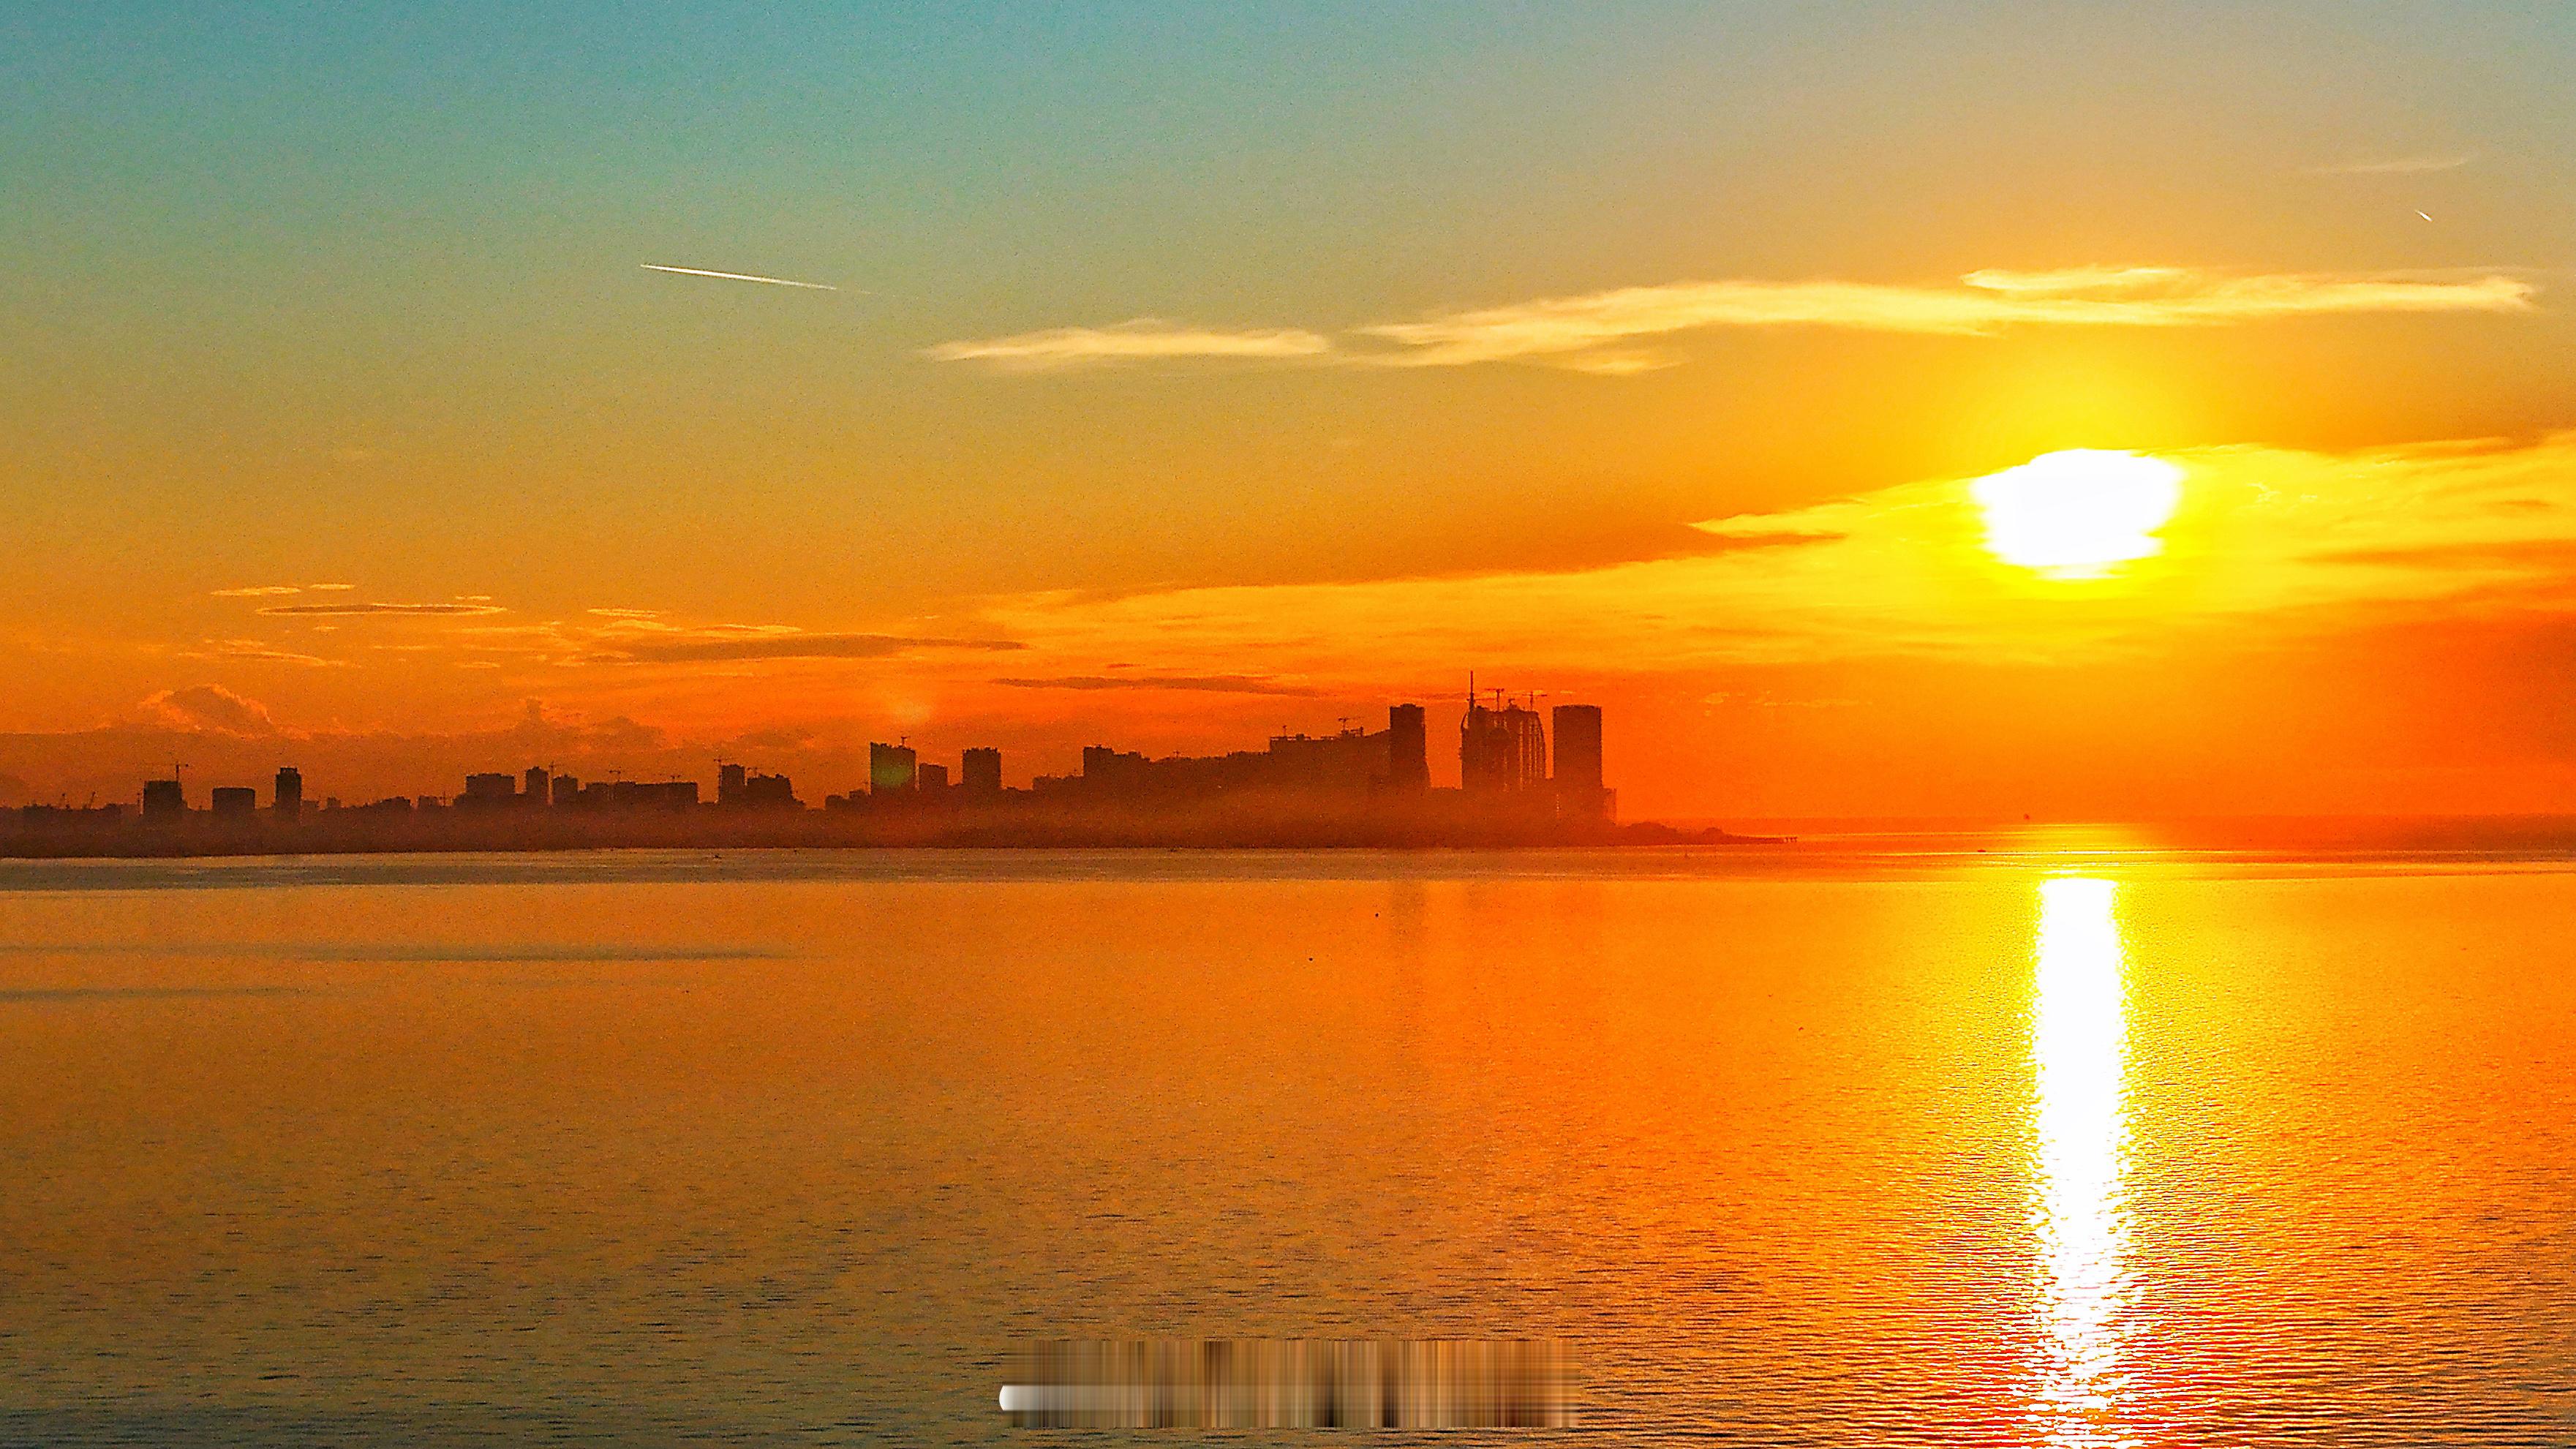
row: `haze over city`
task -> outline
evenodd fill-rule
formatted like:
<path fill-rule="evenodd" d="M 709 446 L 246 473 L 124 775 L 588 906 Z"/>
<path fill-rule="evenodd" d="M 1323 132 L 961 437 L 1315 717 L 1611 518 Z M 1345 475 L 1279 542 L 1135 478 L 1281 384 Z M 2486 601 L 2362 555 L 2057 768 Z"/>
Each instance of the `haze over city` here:
<path fill-rule="evenodd" d="M 1280 6 L 1191 17 L 1120 7 L 842 10 L 782 25 L 722 3 L 600 12 L 391 14 L 18 7 L 1 25 L 1 483 L 17 543 L 0 590 L 0 803 L 131 797 L 140 774 L 181 759 L 211 783 L 254 784 L 291 759 L 351 797 L 436 790 L 494 757 L 698 775 L 721 753 L 846 789 L 871 738 L 1001 746 L 1028 775 L 1069 771 L 1087 743 L 1187 754 L 1460 694 L 1463 672 L 1609 707 L 1629 815 L 1708 819 L 1813 814 L 2543 811 L 2576 808 L 2567 752 L 2567 562 L 2576 555 L 2576 335 L 2565 310 L 2576 29 L 2554 8 L 2293 4 L 2112 14 L 2003 3 L 1962 18 L 1898 6 L 1537 8 Z M 2059 452 L 2170 468 L 2173 496 L 2124 522 L 2121 466 L 2048 474 L 2118 537 L 2074 569 L 2014 549 L 2035 515 L 1985 480 Z"/>

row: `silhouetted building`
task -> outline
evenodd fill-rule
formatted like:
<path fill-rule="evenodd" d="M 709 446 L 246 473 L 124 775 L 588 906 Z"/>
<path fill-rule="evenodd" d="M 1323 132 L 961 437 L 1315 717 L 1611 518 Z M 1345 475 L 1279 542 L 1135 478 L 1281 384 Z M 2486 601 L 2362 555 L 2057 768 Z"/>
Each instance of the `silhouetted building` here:
<path fill-rule="evenodd" d="M 32 803 L 19 808 L 15 813 L 24 827 L 32 830 L 101 829 L 115 826 L 123 820 L 125 812 L 122 804 L 72 806 L 67 804 L 49 805 Z"/>
<path fill-rule="evenodd" d="M 744 803 L 744 790 L 747 777 L 746 767 L 736 763 L 724 763 L 720 765 L 717 795 L 717 805 L 727 807 L 738 806 Z"/>
<path fill-rule="evenodd" d="M 916 772 L 916 751 L 905 745 L 870 742 L 870 793 L 885 794 L 912 790 L 915 786 Z"/>
<path fill-rule="evenodd" d="M 923 792 L 945 792 L 949 786 L 948 770 L 944 765 L 922 764 L 916 767 L 916 788 Z"/>
<path fill-rule="evenodd" d="M 518 802 L 531 808 L 544 807 L 550 803 L 549 772 L 543 767 L 531 766 L 523 774 L 523 788 Z"/>
<path fill-rule="evenodd" d="M 1180 797 L 1227 795 L 1364 795 L 1388 773 L 1388 733 L 1348 728 L 1331 735 L 1284 734 L 1270 737 L 1266 749 L 1206 757 L 1172 756 L 1157 758 L 1104 746 L 1085 747 L 1078 778 L 1040 777 L 1035 787 L 1043 791 L 1077 789 L 1092 795 Z"/>
<path fill-rule="evenodd" d="M 1347 727 L 1329 736 L 1309 736 L 1301 733 L 1272 736 L 1260 765 L 1252 770 L 1249 784 L 1260 789 L 1300 791 L 1364 791 L 1388 773 L 1389 735 Z"/>
<path fill-rule="evenodd" d="M 662 782 L 645 782 L 638 786 L 637 795 L 640 807 L 650 809 L 687 810 L 699 804 L 700 790 L 699 782 L 687 780 L 674 780 Z"/>
<path fill-rule="evenodd" d="M 152 780 L 145 782 L 141 800 L 141 816 L 148 821 L 183 817 L 187 811 L 182 780 L 175 778 L 166 780 Z"/>
<path fill-rule="evenodd" d="M 569 774 L 558 774 L 552 777 L 549 786 L 550 804 L 555 807 L 570 807 L 579 800 L 582 788 L 577 778 Z"/>
<path fill-rule="evenodd" d="M 1392 790 L 1408 792 L 1426 791 L 1429 787 L 1426 718 L 1424 708 L 1416 704 L 1401 704 L 1390 707 L 1386 746 L 1387 760 L 1386 785 Z"/>
<path fill-rule="evenodd" d="M 1085 746 L 1082 752 L 1080 778 L 1086 786 L 1096 789 L 1140 791 L 1153 784 L 1153 761 L 1140 752 L 1122 752 L 1107 746 Z"/>
<path fill-rule="evenodd" d="M 506 772 L 471 773 L 466 777 L 464 793 L 454 802 L 460 807 L 489 808 L 515 804 L 517 797 L 517 779 Z"/>
<path fill-rule="evenodd" d="M 1560 705 L 1551 710 L 1551 721 L 1555 734 L 1553 780 L 1560 816 L 1603 819 L 1612 815 L 1612 793 L 1604 788 L 1602 713 L 1597 705 Z"/>
<path fill-rule="evenodd" d="M 606 792 L 606 805 L 613 810 L 654 810 L 685 811 L 698 805 L 700 789 L 699 782 L 679 780 L 654 782 L 621 780 L 610 783 Z"/>
<path fill-rule="evenodd" d="M 977 797 L 999 797 L 1003 789 L 1000 751 L 996 748 L 978 747 L 964 750 L 961 762 L 961 784 L 964 794 Z"/>
<path fill-rule="evenodd" d="M 752 772 L 746 775 L 737 790 L 737 804 L 741 809 L 802 809 L 801 804 L 795 799 L 790 778 L 782 774 Z"/>
<path fill-rule="evenodd" d="M 1498 702 L 1491 709 L 1471 697 L 1461 727 L 1460 758 L 1463 790 L 1479 794 L 1511 794 L 1543 788 L 1547 781 L 1547 759 L 1544 727 L 1536 710 Z"/>
<path fill-rule="evenodd" d="M 210 794 L 210 810 L 215 817 L 228 820 L 246 820 L 255 816 L 257 809 L 256 792 L 254 788 L 245 786 L 215 787 Z"/>
<path fill-rule="evenodd" d="M 303 784 L 299 769 L 290 766 L 281 768 L 275 773 L 273 791 L 273 810 L 278 819 L 291 822 L 297 820 L 303 812 Z"/>

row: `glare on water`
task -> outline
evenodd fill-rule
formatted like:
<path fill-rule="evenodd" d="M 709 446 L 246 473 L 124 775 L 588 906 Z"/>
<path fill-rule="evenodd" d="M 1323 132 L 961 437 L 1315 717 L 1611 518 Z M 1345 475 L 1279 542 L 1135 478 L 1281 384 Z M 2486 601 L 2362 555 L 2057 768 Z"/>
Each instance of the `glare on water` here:
<path fill-rule="evenodd" d="M 2100 1425 L 2113 1406 L 2122 1346 L 2120 1314 L 2135 1290 L 2126 1259 L 2129 1230 L 2121 1179 L 2129 1141 L 2123 1096 L 2125 1063 L 2125 960 L 2115 913 L 2116 887 L 2108 880 L 2062 877 L 2041 883 L 2031 1052 L 2037 1108 L 2032 1169 L 2034 1225 L 2039 1245 L 2045 1362 L 2038 1392 L 2051 1443 L 2074 1445 L 2121 1442 Z"/>

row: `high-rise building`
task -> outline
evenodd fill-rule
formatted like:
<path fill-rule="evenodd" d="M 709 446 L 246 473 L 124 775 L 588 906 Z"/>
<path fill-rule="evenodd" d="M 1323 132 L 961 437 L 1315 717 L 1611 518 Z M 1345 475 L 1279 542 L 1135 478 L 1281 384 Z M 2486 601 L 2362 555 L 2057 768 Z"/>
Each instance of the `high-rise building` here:
<path fill-rule="evenodd" d="M 1554 733 L 1554 783 L 1560 816 L 1601 819 L 1610 815 L 1610 793 L 1603 787 L 1602 712 L 1597 705 L 1560 705 L 1550 712 Z"/>
<path fill-rule="evenodd" d="M 1388 765 L 1387 786 L 1396 791 L 1418 792 L 1428 790 L 1427 729 L 1424 707 L 1417 704 L 1401 704 L 1390 707 L 1387 737 Z"/>
<path fill-rule="evenodd" d="M 719 768 L 717 802 L 720 806 L 734 807 L 743 805 L 745 788 L 748 773 L 745 766 L 737 763 L 722 763 Z"/>
<path fill-rule="evenodd" d="M 980 797 L 999 796 L 1003 789 L 1000 751 L 996 748 L 978 747 L 964 750 L 961 763 L 962 789 L 968 795 Z"/>
<path fill-rule="evenodd" d="M 455 799 L 455 805 L 470 808 L 486 808 L 514 804 L 517 798 L 517 778 L 505 772 L 470 773 L 466 778 L 464 793 Z"/>
<path fill-rule="evenodd" d="M 230 820 L 246 820 L 256 815 L 256 789 L 246 786 L 215 787 L 210 794 L 210 810 L 215 817 Z"/>
<path fill-rule="evenodd" d="M 273 792 L 273 807 L 275 815 L 282 820 L 292 822 L 300 817 L 303 801 L 303 784 L 299 769 L 290 766 L 280 768 L 275 774 Z"/>
<path fill-rule="evenodd" d="M 551 805 L 557 807 L 571 806 L 578 801 L 583 787 L 575 776 L 568 774 L 556 774 L 551 779 L 549 787 Z"/>
<path fill-rule="evenodd" d="M 543 767 L 531 766 L 523 774 L 523 786 L 519 803 L 531 807 L 544 807 L 550 803 L 549 782 L 549 772 Z"/>
<path fill-rule="evenodd" d="M 916 770 L 916 789 L 925 792 L 945 792 L 949 786 L 948 770 L 944 765 L 932 764 L 919 764 Z"/>
<path fill-rule="evenodd" d="M 1463 789 L 1476 794 L 1512 794 L 1543 788 L 1547 781 L 1545 730 L 1537 711 L 1518 704 L 1484 706 L 1471 695 L 1461 727 L 1460 757 Z"/>
<path fill-rule="evenodd" d="M 916 752 L 906 745 L 870 742 L 870 790 L 873 795 L 912 791 L 915 787 L 916 767 Z"/>
<path fill-rule="evenodd" d="M 182 781 L 176 777 L 166 780 L 149 780 L 144 784 L 141 802 L 141 815 L 146 820 L 174 819 L 185 816 L 187 809 Z"/>
<path fill-rule="evenodd" d="M 1578 790 L 1599 790 L 1603 785 L 1602 714 L 1598 705 L 1559 705 L 1550 712 L 1555 737 L 1553 778 L 1559 785 Z"/>

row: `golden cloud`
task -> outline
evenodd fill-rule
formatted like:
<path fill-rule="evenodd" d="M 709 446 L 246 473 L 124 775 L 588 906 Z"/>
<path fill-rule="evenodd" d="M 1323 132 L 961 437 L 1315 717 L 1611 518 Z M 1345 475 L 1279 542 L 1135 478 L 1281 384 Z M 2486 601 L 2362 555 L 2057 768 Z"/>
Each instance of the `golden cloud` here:
<path fill-rule="evenodd" d="M 1065 327 L 990 339 L 947 342 L 926 349 L 925 355 L 937 361 L 984 363 L 1006 371 L 1050 371 L 1152 360 L 1195 358 L 1283 360 L 1315 357 L 1332 351 L 1331 340 L 1313 332 L 1295 329 L 1225 330 L 1187 326 L 1144 317 L 1108 327 Z"/>
<path fill-rule="evenodd" d="M 1600 375 L 1625 375 L 1668 365 L 1677 359 L 1638 344 L 1709 329 L 1807 327 L 1971 337 L 2031 326 L 2162 328 L 2231 325 L 2289 317 L 2386 313 L 2511 313 L 2531 310 L 2535 285 L 2507 273 L 2234 274 L 2179 267 L 2107 266 L 2042 271 L 1980 270 L 1943 285 L 1737 279 L 1627 287 L 1358 327 L 1356 349 L 1305 330 L 1228 331 L 1143 319 L 1104 328 L 1072 327 L 936 345 L 924 354 L 937 361 L 985 363 L 1006 370 L 1035 371 L 1174 358 L 1295 360 L 1367 367 L 1440 367 L 1539 359 Z"/>

